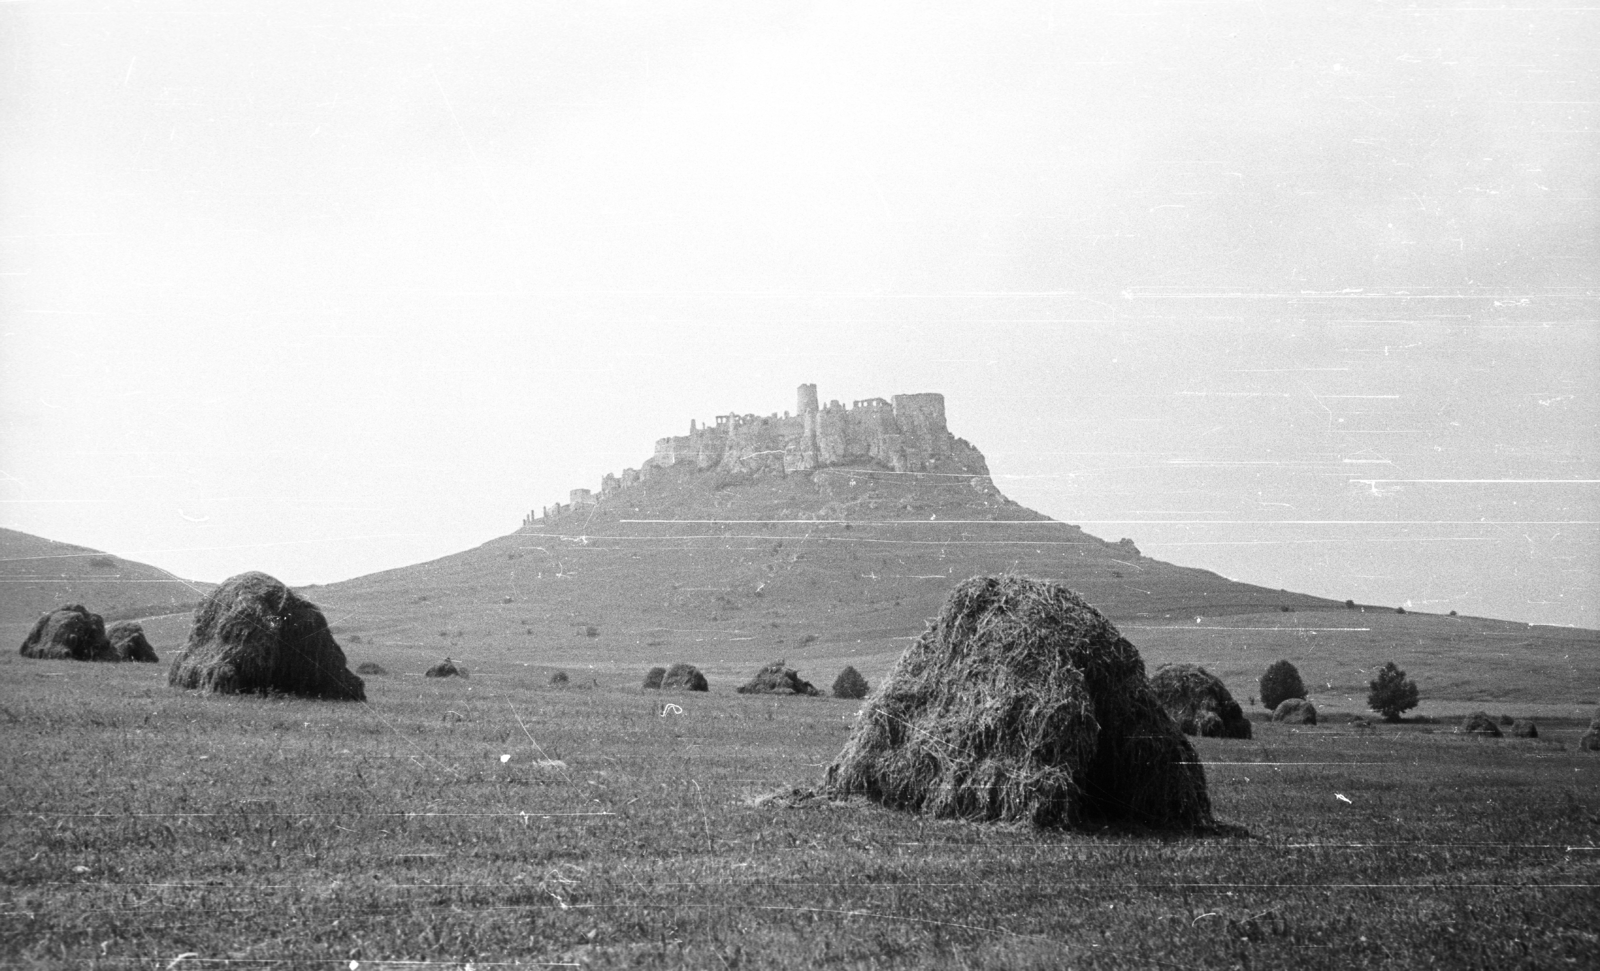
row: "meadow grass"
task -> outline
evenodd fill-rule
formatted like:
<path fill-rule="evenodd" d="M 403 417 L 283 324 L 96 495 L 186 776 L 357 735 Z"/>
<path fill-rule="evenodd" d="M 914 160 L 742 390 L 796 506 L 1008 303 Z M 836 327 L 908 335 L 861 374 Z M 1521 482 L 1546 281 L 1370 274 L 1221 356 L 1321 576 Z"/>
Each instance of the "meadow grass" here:
<path fill-rule="evenodd" d="M 844 742 L 857 701 L 738 695 L 724 682 L 708 694 L 640 692 L 636 673 L 601 675 L 598 688 L 550 687 L 547 668 L 481 672 L 464 682 L 400 674 L 367 678 L 368 704 L 253 697 L 206 697 L 166 687 L 164 666 L 78 664 L 0 657 L 0 954 L 6 967 L 217 969 L 584 966 L 746 968 L 1243 968 L 1600 967 L 1600 757 L 1575 749 L 1580 723 L 1541 720 L 1541 740 L 1479 740 L 1416 724 L 1354 731 L 1330 719 L 1312 729 L 1257 722 L 1254 740 L 1196 739 L 1219 820 L 1240 829 L 1200 837 L 1113 830 L 1066 832 L 921 819 L 864 803 L 760 802 L 760 795 L 815 781 Z"/>

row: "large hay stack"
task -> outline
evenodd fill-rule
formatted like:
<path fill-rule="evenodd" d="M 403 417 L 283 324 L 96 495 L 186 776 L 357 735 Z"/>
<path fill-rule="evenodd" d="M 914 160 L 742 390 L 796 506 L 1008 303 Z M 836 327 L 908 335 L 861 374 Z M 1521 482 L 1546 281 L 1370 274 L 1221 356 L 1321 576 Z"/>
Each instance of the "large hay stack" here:
<path fill-rule="evenodd" d="M 1097 611 L 1061 584 L 1008 575 L 967 579 L 951 592 L 938 618 L 902 656 L 862 708 L 843 751 L 827 770 L 823 790 L 833 795 L 864 794 L 888 806 L 938 816 L 985 820 L 1026 820 L 1045 827 L 1119 821 L 1166 827 L 1207 827 L 1214 824 L 1203 770 L 1193 749 L 1151 693 L 1138 651 Z"/>
<path fill-rule="evenodd" d="M 1252 725 L 1221 681 L 1197 664 L 1164 664 L 1150 677 L 1150 685 L 1160 703 L 1185 734 L 1238 739 L 1252 738 Z"/>
<path fill-rule="evenodd" d="M 1483 711 L 1477 711 L 1466 716 L 1456 729 L 1456 733 L 1467 734 L 1479 734 L 1494 737 L 1502 737 L 1502 732 L 1496 721 Z"/>
<path fill-rule="evenodd" d="M 763 667 L 745 684 L 736 689 L 737 693 L 746 694 L 772 694 L 816 696 L 821 692 L 810 683 L 802 679 L 794 669 L 787 667 L 786 662 L 780 659 Z"/>
<path fill-rule="evenodd" d="M 196 609 L 188 641 L 169 669 L 170 685 L 221 693 L 284 693 L 338 700 L 365 700 L 363 680 L 349 671 L 345 655 L 329 631 L 322 611 L 274 578 L 258 571 L 233 576 L 209 593 Z"/>
<path fill-rule="evenodd" d="M 68 604 L 40 616 L 21 646 L 19 653 L 25 657 L 43 659 L 65 659 L 85 661 L 120 661 L 107 636 L 102 617 L 77 604 Z"/>
<path fill-rule="evenodd" d="M 107 637 L 117 660 L 146 663 L 157 663 L 160 659 L 145 636 L 142 625 L 135 621 L 121 621 L 112 625 L 107 632 Z"/>

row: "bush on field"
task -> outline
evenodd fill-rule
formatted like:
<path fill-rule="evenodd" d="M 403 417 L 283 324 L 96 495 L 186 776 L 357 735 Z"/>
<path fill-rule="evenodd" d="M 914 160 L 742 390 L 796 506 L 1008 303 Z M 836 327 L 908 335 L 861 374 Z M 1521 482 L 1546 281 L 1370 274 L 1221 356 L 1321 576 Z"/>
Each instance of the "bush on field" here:
<path fill-rule="evenodd" d="M 832 686 L 832 693 L 834 697 L 844 699 L 860 699 L 865 698 L 869 690 L 869 685 L 862 675 L 852 666 L 848 666 L 840 672 Z"/>
<path fill-rule="evenodd" d="M 1418 688 L 1393 662 L 1388 662 L 1369 683 L 1368 707 L 1390 721 L 1398 721 L 1402 713 L 1418 706 Z"/>
<path fill-rule="evenodd" d="M 1282 702 L 1290 698 L 1305 699 L 1308 693 L 1295 666 L 1289 661 L 1284 659 L 1272 663 L 1260 677 L 1259 682 L 1260 699 L 1263 707 L 1275 711 Z"/>

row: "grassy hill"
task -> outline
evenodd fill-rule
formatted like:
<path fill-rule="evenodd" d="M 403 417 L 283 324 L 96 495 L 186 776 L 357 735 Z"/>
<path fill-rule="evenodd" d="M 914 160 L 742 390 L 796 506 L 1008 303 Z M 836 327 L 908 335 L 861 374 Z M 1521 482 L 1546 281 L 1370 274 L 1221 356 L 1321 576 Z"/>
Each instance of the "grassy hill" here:
<path fill-rule="evenodd" d="M 749 478 L 675 468 L 598 504 L 445 558 L 304 591 L 325 610 L 352 659 L 415 667 L 445 654 L 478 666 L 558 665 L 597 672 L 642 672 L 651 665 L 687 659 L 708 672 L 715 689 L 780 656 L 823 685 L 847 662 L 875 681 L 922 628 L 956 581 L 975 574 L 1009 571 L 1062 580 L 1110 616 L 1140 648 L 1149 666 L 1180 660 L 1204 663 L 1246 701 L 1262 668 L 1282 656 L 1296 662 L 1315 694 L 1360 708 L 1371 669 L 1393 659 L 1412 674 L 1430 702 L 1516 701 L 1569 705 L 1594 704 L 1600 681 L 1600 633 L 1481 619 L 1405 613 L 1255 586 L 1141 556 L 1129 543 L 1107 542 L 1003 498 L 984 478 L 900 476 L 875 467 L 833 468 L 806 474 Z"/>
<path fill-rule="evenodd" d="M 9 529 L 0 529 L 0 634 L 5 644 L 19 645 L 40 614 L 67 603 L 79 603 L 102 615 L 108 622 L 177 613 L 186 618 L 212 584 L 184 580 L 154 566 L 126 559 L 98 550 L 60 542 Z"/>

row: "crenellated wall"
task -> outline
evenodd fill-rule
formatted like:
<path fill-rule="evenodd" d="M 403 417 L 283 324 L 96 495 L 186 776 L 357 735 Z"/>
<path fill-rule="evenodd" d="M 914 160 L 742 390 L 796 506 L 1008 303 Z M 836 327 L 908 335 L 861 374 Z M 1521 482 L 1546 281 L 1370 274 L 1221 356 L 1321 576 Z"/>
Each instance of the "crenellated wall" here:
<path fill-rule="evenodd" d="M 920 393 L 854 400 L 848 409 L 835 399 L 821 407 L 815 384 L 801 384 L 796 391 L 797 413 L 765 416 L 731 413 L 717 416 L 709 427 L 691 420 L 689 434 L 657 439 L 653 455 L 637 469 L 625 469 L 620 476 L 605 474 L 598 495 L 586 489 L 572 489 L 569 504 L 545 508 L 542 517 L 547 522 L 575 508 L 592 505 L 647 480 L 653 472 L 689 463 L 694 469 L 749 474 L 788 474 L 854 462 L 873 461 L 901 473 L 988 474 L 981 454 L 963 440 L 953 438 L 947 428 L 943 394 Z M 533 525 L 537 518 L 530 512 L 523 525 Z"/>

